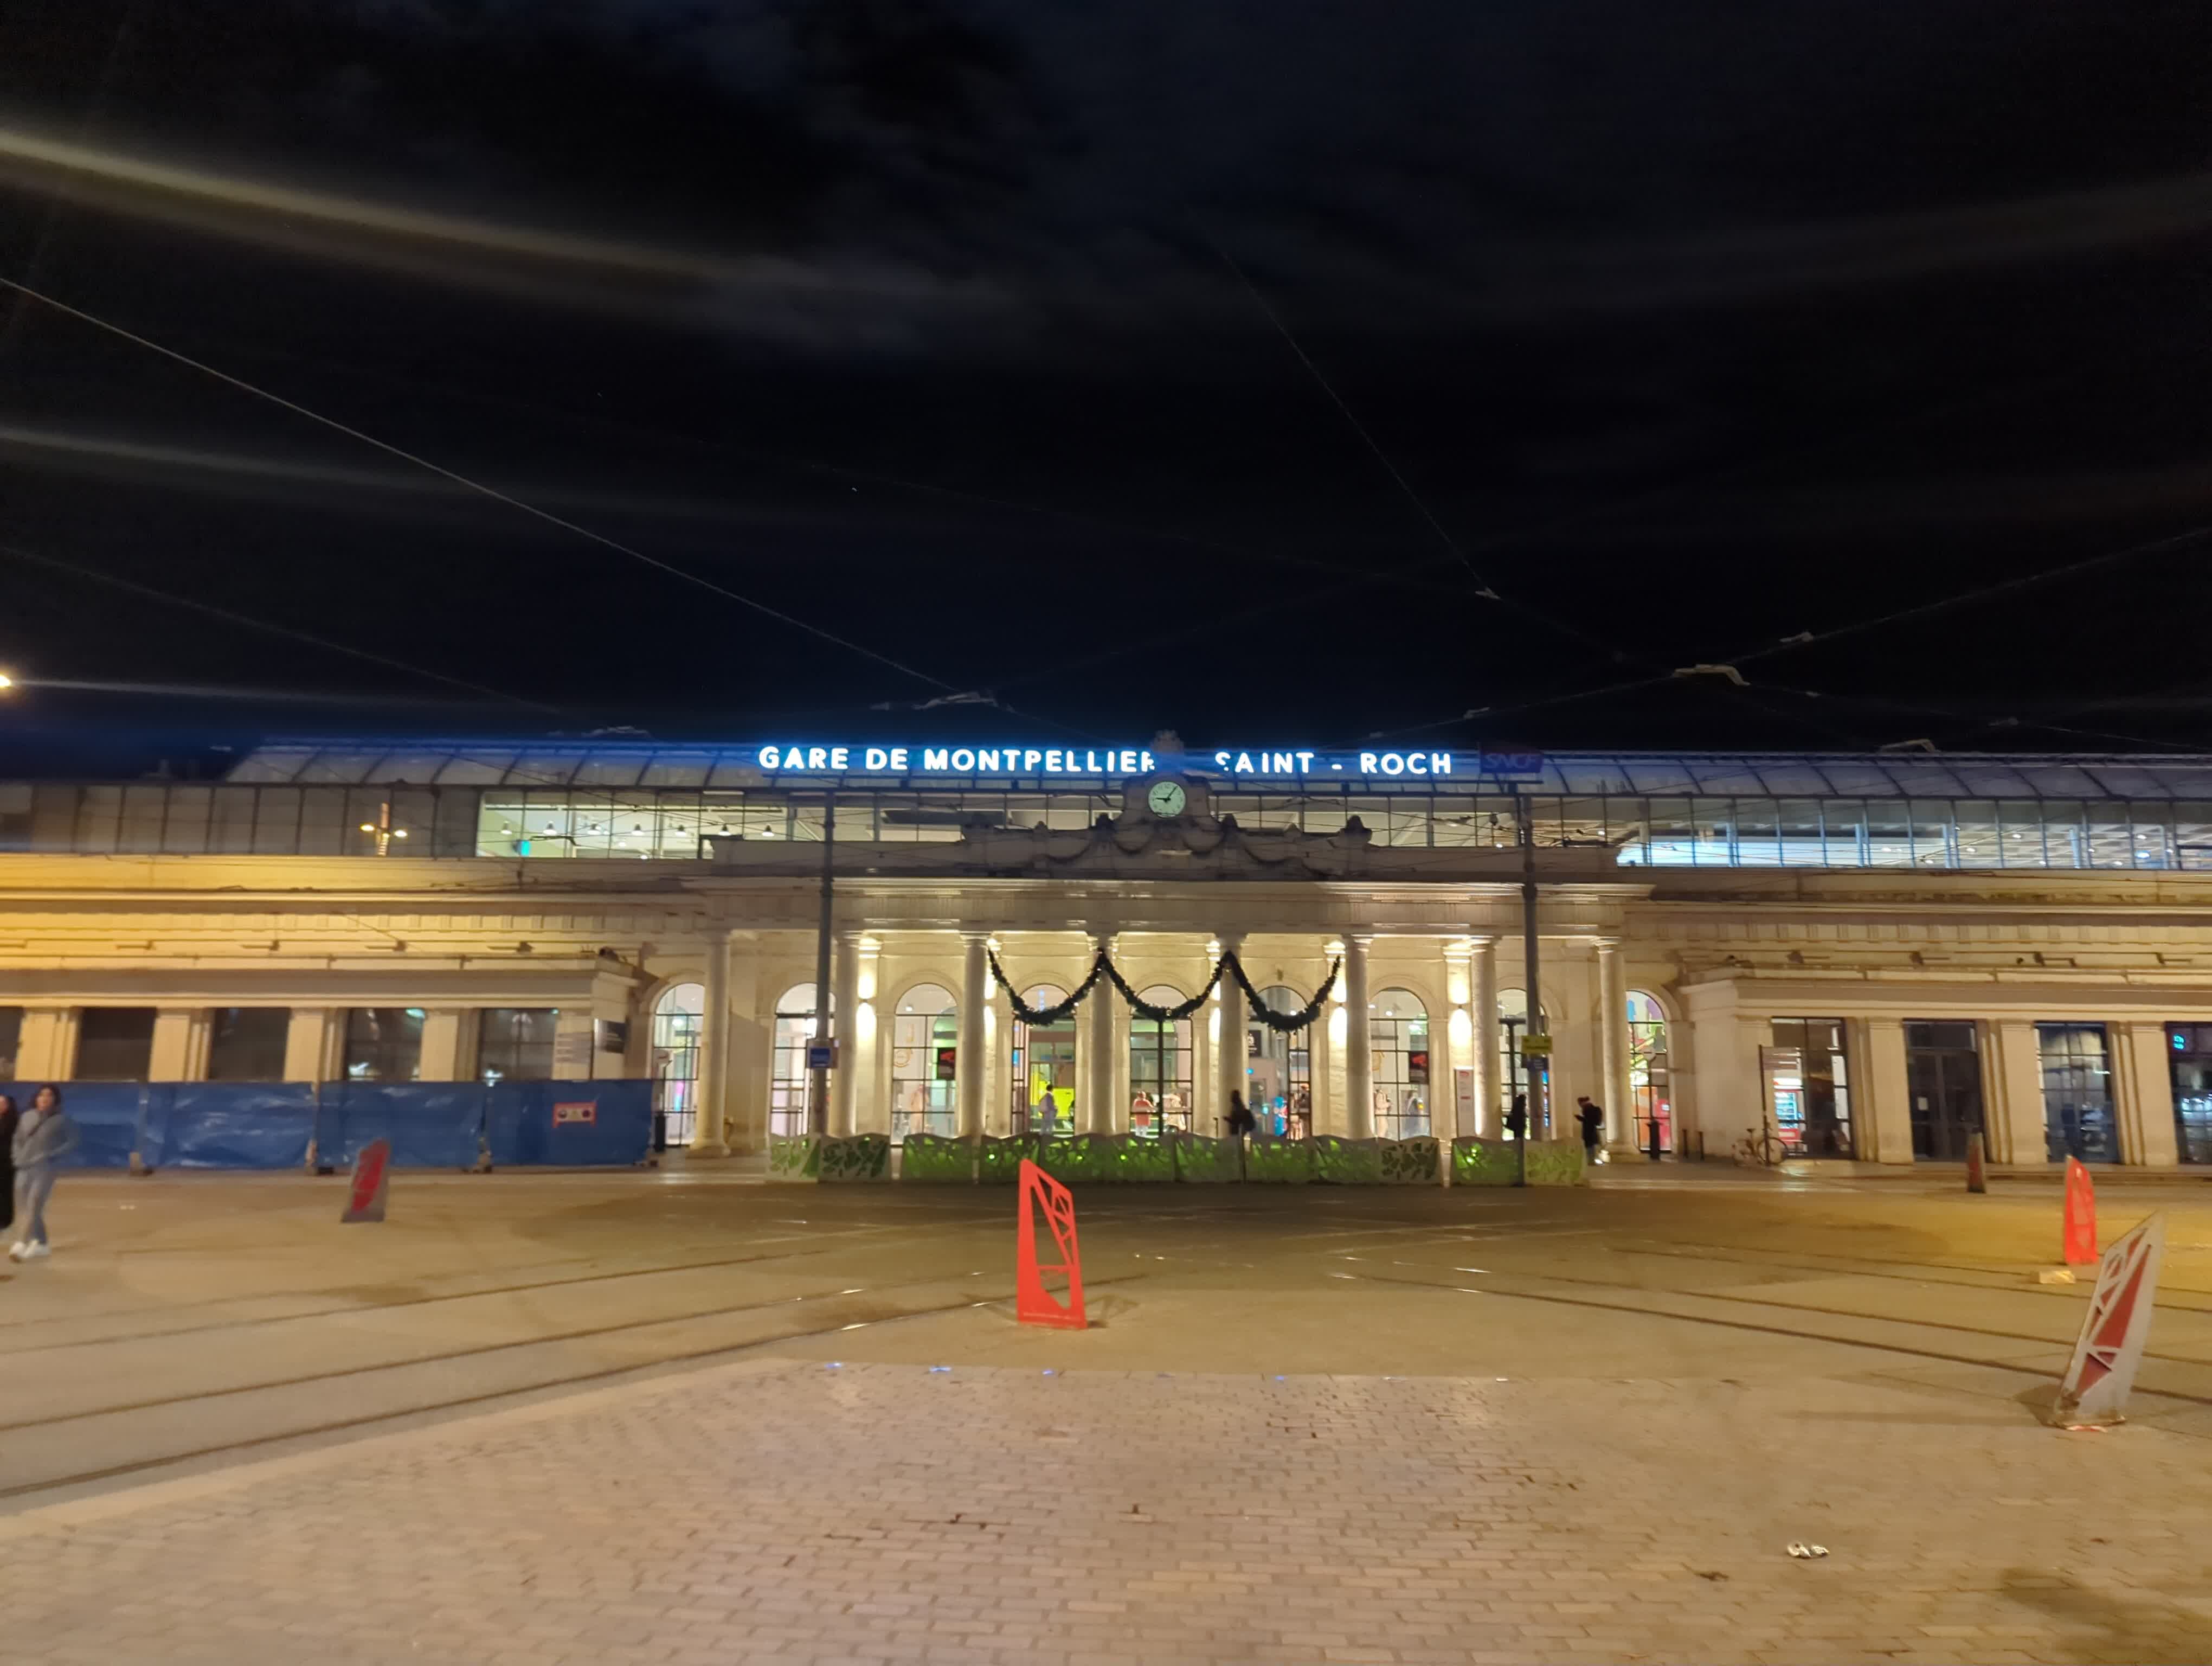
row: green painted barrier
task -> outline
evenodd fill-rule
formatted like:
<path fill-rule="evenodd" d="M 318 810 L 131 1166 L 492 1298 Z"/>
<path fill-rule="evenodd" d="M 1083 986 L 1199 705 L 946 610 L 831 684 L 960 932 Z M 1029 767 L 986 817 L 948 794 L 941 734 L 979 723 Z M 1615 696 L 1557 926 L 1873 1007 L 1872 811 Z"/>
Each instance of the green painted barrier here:
<path fill-rule="evenodd" d="M 1170 1183 L 1176 1177 L 1173 1152 L 1158 1140 L 1127 1134 L 1081 1134 L 1071 1136 L 1042 1140 L 1036 1162 L 1048 1175 L 1067 1185 L 1125 1183 Z"/>
<path fill-rule="evenodd" d="M 882 1182 L 890 1180 L 890 1138 L 884 1134 L 864 1134 L 853 1136 L 830 1136 L 823 1138 L 817 1146 L 815 1169 L 816 1177 L 823 1182 Z"/>
<path fill-rule="evenodd" d="M 1418 1136 L 1398 1141 L 1381 1140 L 1382 1183 L 1397 1185 L 1439 1183 L 1439 1140 L 1432 1136 Z"/>
<path fill-rule="evenodd" d="M 1223 1183 L 1237 1182 L 1243 1178 L 1242 1154 L 1236 1140 L 1176 1134 L 1169 1136 L 1169 1148 L 1172 1153 L 1176 1181 L 1186 1183 Z"/>
<path fill-rule="evenodd" d="M 1514 1182 L 1516 1167 L 1514 1141 L 1464 1138 L 1453 1141 L 1453 1184 L 1510 1186 Z M 1531 1141 L 1527 1149 L 1527 1179 L 1530 1185 L 1572 1185 L 1586 1183 L 1582 1146 L 1577 1141 Z"/>
<path fill-rule="evenodd" d="M 975 1177 L 976 1151 L 975 1142 L 957 1138 L 913 1133 L 906 1137 L 900 1157 L 899 1177 L 902 1181 L 920 1183 L 970 1183 Z"/>
<path fill-rule="evenodd" d="M 1022 1159 L 1037 1160 L 1040 1139 L 1032 1135 L 986 1136 L 981 1140 L 975 1158 L 975 1179 L 982 1184 L 1014 1184 L 1018 1179 Z"/>
<path fill-rule="evenodd" d="M 1314 1179 L 1323 1183 L 1351 1185 L 1376 1185 L 1383 1182 L 1382 1145 L 1389 1143 L 1377 1140 L 1354 1140 L 1335 1135 L 1316 1135 L 1312 1140 Z"/>
<path fill-rule="evenodd" d="M 813 1183 L 820 1179 L 817 1137 L 813 1135 L 771 1135 L 769 1145 L 769 1179 L 775 1182 Z"/>
<path fill-rule="evenodd" d="M 1316 1177 L 1313 1141 L 1255 1136 L 1249 1141 L 1246 1156 L 1246 1179 L 1255 1183 L 1280 1184 L 1306 1184 Z"/>

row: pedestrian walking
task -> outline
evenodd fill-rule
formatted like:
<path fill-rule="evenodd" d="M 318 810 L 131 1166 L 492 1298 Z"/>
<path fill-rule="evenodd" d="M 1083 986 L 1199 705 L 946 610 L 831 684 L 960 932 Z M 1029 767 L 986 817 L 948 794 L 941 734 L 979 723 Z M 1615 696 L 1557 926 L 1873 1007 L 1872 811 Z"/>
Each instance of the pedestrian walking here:
<path fill-rule="evenodd" d="M 1505 1122 L 1507 1133 L 1510 1138 L 1517 1141 L 1525 1139 L 1528 1128 L 1527 1097 L 1525 1093 L 1516 1093 L 1514 1097 Z"/>
<path fill-rule="evenodd" d="M 20 1119 L 20 1112 L 12 1095 L 0 1094 L 0 1231 L 13 1225 L 15 1208 L 13 1140 Z"/>
<path fill-rule="evenodd" d="M 1226 1122 L 1230 1137 L 1239 1140 L 1256 1131 L 1256 1118 L 1245 1104 L 1241 1093 L 1232 1090 Z"/>
<path fill-rule="evenodd" d="M 1580 1122 L 1586 1161 L 1593 1166 L 1599 1162 L 1604 1117 L 1604 1110 L 1586 1095 L 1577 1096 L 1577 1119 Z"/>
<path fill-rule="evenodd" d="M 52 1190 L 58 1161 L 75 1149 L 79 1140 L 76 1126 L 63 1110 L 60 1090 L 51 1083 L 38 1089 L 30 1109 L 19 1118 L 9 1146 L 15 1172 L 14 1190 L 18 1238 L 9 1248 L 10 1257 L 19 1262 L 43 1258 L 51 1254 L 43 1212 Z"/>

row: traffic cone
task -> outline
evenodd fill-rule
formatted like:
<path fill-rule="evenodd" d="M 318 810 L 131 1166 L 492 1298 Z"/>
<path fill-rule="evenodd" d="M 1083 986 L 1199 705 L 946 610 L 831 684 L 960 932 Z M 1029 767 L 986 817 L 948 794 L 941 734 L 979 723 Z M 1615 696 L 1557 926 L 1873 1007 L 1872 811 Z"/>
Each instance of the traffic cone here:
<path fill-rule="evenodd" d="M 2089 1173 L 2078 1158 L 2068 1157 L 2065 1180 L 2063 1257 L 2068 1266 L 2092 1265 L 2099 1262 L 2094 1191 Z"/>
<path fill-rule="evenodd" d="M 1972 1194 L 1985 1194 L 1987 1190 L 1984 1152 L 1984 1135 L 1978 1130 L 1970 1134 L 1966 1158 L 1966 1183 L 1967 1191 Z"/>

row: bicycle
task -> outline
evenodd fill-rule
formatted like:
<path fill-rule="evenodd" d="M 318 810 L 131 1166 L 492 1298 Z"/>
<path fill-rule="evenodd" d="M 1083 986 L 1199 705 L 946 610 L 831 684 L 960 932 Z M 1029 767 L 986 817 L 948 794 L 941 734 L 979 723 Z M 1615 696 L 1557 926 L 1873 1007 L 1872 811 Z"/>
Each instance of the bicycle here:
<path fill-rule="evenodd" d="M 1735 1143 L 1731 1154 L 1739 1166 L 1778 1167 L 1788 1156 L 1786 1148 L 1771 1122 L 1763 1121 L 1759 1127 L 1747 1128 L 1745 1136 Z"/>

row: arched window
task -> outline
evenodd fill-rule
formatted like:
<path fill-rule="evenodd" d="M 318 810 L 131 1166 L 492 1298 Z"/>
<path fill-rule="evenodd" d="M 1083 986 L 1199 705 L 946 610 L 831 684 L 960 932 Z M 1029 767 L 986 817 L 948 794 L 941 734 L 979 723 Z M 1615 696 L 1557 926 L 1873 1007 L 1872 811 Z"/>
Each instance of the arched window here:
<path fill-rule="evenodd" d="M 1192 1128 L 1193 1082 L 1193 1021 L 1189 1018 L 1158 1023 L 1133 1012 L 1130 1020 L 1130 1132 L 1141 1136 L 1157 1137 L 1164 1128 L 1188 1133 Z M 1187 998 L 1171 986 L 1156 985 L 1139 991 L 1140 999 L 1157 1006 L 1177 1006 Z"/>
<path fill-rule="evenodd" d="M 1673 1148 L 1673 1126 L 1667 1021 L 1658 1000 L 1646 993 L 1632 991 L 1626 996 L 1630 1087 L 1638 1144 L 1649 1152 L 1655 1149 L 1663 1152 Z"/>
<path fill-rule="evenodd" d="M 1054 1025 L 1032 1027 L 1017 1020 L 1013 1025 L 1012 1127 L 1014 1132 L 1067 1134 L 1075 1132 L 1076 1092 L 1076 1014 L 1072 1011 Z M 1023 1000 L 1032 1008 L 1052 1006 L 1066 999 L 1066 990 L 1042 984 L 1025 991 Z"/>
<path fill-rule="evenodd" d="M 817 1033 L 816 988 L 812 982 L 791 987 L 778 998 L 774 1022 L 769 1116 L 772 1134 L 801 1134 L 810 1131 L 808 1104 L 810 1081 L 805 1056 L 807 1042 Z"/>
<path fill-rule="evenodd" d="M 1310 1029 L 1286 1033 L 1255 1023 L 1251 1027 L 1255 1045 L 1250 1049 L 1249 1073 L 1250 1106 L 1261 1132 L 1303 1138 L 1310 1134 L 1312 1116 Z M 1305 1006 L 1307 998 L 1279 984 L 1260 991 L 1266 1006 L 1278 1013 L 1295 1013 Z"/>
<path fill-rule="evenodd" d="M 958 1023 L 956 1000 L 947 989 L 934 984 L 922 984 L 909 990 L 898 1001 L 892 1020 L 890 1138 L 899 1145 L 909 1133 L 949 1136 L 957 1132 L 956 1071 Z"/>
<path fill-rule="evenodd" d="M 1374 1097 L 1374 1131 L 1378 1137 L 1400 1140 L 1430 1133 L 1428 1018 L 1425 1005 L 1408 990 L 1392 988 L 1381 991 L 1370 1003 L 1371 1066 Z"/>
<path fill-rule="evenodd" d="M 1522 989 L 1512 988 L 1499 991 L 1498 1004 L 1500 1058 L 1496 1076 L 1498 1094 L 1498 1114 L 1499 1129 L 1510 1137 L 1510 1125 L 1506 1121 L 1516 1097 L 1531 1094 L 1529 1067 L 1521 1052 L 1521 1042 L 1528 1031 L 1527 999 Z M 1543 1129 L 1536 1129 L 1534 1137 L 1544 1138 Z"/>
<path fill-rule="evenodd" d="M 654 1149 L 688 1145 L 695 1134 L 696 1106 L 695 1103 L 704 1007 L 704 988 L 699 983 L 679 983 L 665 989 L 654 1007 L 652 1038 L 652 1073 L 654 1112 Z"/>

